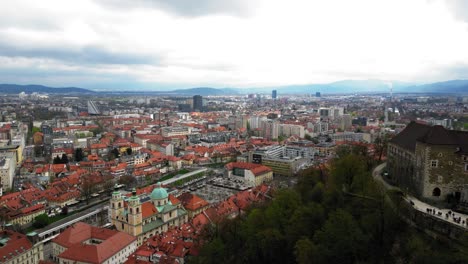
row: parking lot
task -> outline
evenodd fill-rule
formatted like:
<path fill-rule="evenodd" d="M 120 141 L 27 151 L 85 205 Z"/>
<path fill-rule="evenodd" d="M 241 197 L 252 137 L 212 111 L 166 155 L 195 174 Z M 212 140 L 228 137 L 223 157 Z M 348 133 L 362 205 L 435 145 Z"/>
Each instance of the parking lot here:
<path fill-rule="evenodd" d="M 199 196 L 204 199 L 211 204 L 212 203 L 216 203 L 221 201 L 238 192 L 238 191 L 221 187 L 215 186 L 208 184 L 204 185 L 206 186 L 200 188 L 195 191 L 191 192 Z"/>

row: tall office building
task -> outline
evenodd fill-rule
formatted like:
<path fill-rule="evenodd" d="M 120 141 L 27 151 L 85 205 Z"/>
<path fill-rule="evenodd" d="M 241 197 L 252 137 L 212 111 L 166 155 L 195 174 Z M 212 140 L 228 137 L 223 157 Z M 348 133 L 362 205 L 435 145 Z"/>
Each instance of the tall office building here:
<path fill-rule="evenodd" d="M 277 97 L 277 90 L 272 90 L 272 99 L 276 99 Z"/>
<path fill-rule="evenodd" d="M 201 95 L 196 95 L 194 96 L 193 97 L 193 109 L 196 111 L 201 111 L 199 112 L 203 111 L 203 99 Z"/>
<path fill-rule="evenodd" d="M 316 92 L 316 97 L 321 97 L 321 93 L 320 92 Z"/>

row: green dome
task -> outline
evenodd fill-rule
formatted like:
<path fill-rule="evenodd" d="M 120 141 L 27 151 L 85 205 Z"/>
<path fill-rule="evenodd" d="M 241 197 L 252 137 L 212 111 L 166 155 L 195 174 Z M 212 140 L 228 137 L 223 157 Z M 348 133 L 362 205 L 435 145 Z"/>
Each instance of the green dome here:
<path fill-rule="evenodd" d="M 161 183 L 158 183 L 156 188 L 154 188 L 151 194 L 151 199 L 154 200 L 159 200 L 166 199 L 168 197 L 168 193 L 167 193 L 166 189 L 162 188 Z"/>

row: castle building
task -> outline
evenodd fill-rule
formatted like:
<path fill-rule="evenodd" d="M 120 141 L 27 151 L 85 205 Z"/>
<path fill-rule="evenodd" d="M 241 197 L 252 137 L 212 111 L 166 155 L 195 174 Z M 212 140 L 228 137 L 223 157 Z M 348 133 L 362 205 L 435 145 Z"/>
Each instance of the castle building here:
<path fill-rule="evenodd" d="M 144 240 L 157 234 L 167 231 L 169 227 L 181 225 L 188 222 L 188 214 L 179 201 L 174 197 L 170 197 L 165 189 L 158 183 L 156 187 L 152 191 L 149 197 L 145 197 L 142 195 L 138 196 L 136 190 L 133 190 L 132 194 L 129 198 L 122 196 L 120 192 L 116 191 L 113 192 L 111 202 L 111 223 L 115 226 L 117 230 L 125 232 L 133 236 L 137 237 L 137 245 L 140 246 Z"/>
<path fill-rule="evenodd" d="M 441 126 L 432 126 L 411 122 L 407 127 L 389 142 L 387 153 L 387 165 L 390 180 L 406 191 L 425 201 L 445 201 L 449 198 L 458 203 L 464 204 L 468 204 L 468 160 L 468 132 L 451 130 L 448 130 Z"/>

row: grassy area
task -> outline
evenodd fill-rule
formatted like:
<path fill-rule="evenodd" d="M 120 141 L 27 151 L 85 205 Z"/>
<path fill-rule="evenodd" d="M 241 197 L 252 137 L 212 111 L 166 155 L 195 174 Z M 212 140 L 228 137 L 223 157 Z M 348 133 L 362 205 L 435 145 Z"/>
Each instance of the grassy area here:
<path fill-rule="evenodd" d="M 229 163 L 230 162 L 227 162 L 223 163 L 215 163 L 211 164 L 203 165 L 203 167 L 214 168 L 224 168 L 225 165 Z"/>

